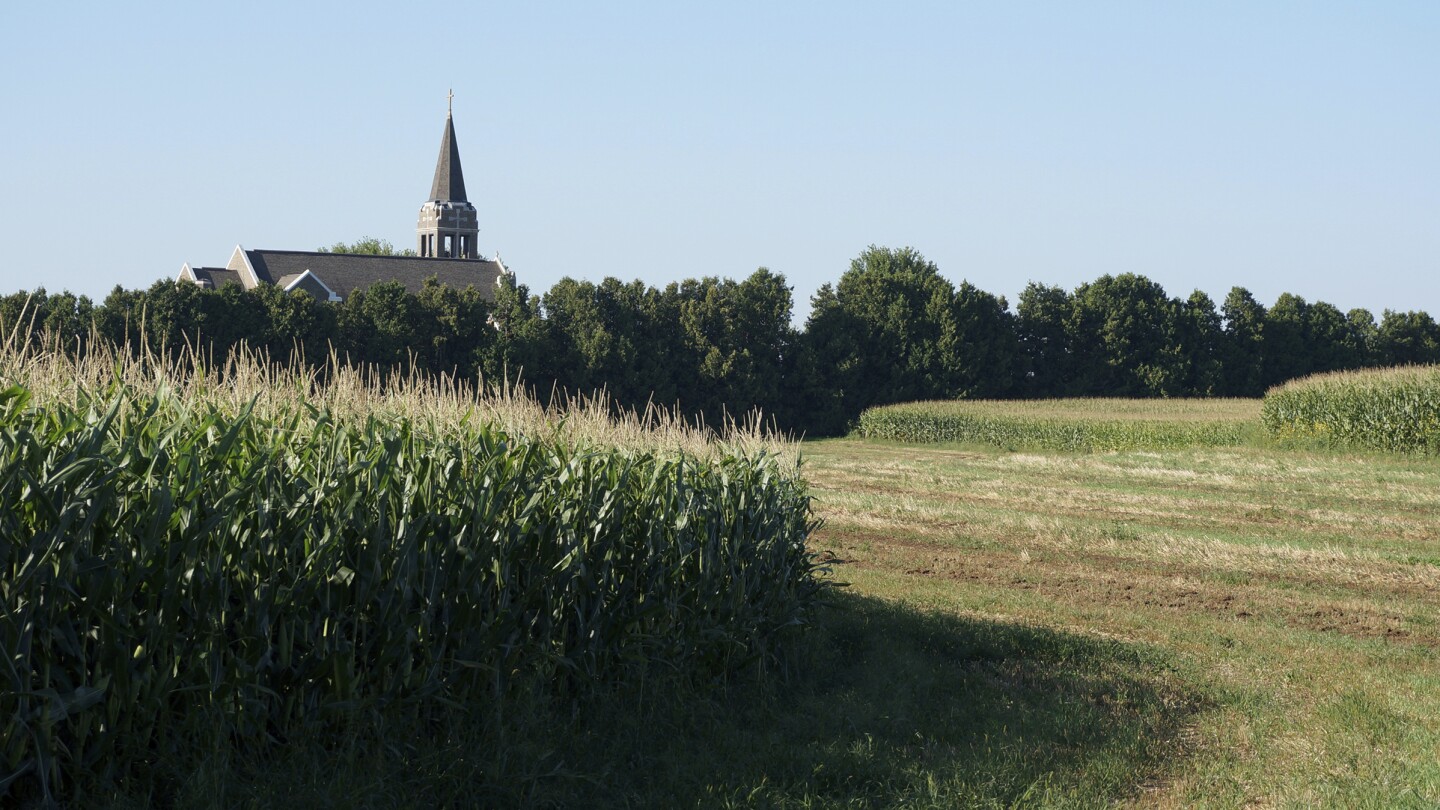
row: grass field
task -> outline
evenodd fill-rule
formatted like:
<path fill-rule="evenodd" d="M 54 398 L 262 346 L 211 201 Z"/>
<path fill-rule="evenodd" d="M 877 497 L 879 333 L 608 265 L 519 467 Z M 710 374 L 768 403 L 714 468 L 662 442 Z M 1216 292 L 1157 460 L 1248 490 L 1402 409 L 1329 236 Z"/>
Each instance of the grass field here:
<path fill-rule="evenodd" d="M 1127 803 L 1156 807 L 1237 806 L 1434 807 L 1440 798 L 1440 465 L 1426 460 L 1234 448 L 1075 455 L 999 453 L 842 440 L 806 445 L 807 469 L 825 525 L 819 543 L 846 561 L 840 573 L 859 597 L 936 622 L 953 621 L 955 632 L 1024 637 L 1008 657 L 950 660 L 895 633 L 891 661 L 932 656 L 920 669 L 949 672 L 955 687 L 927 708 L 928 716 L 979 715 L 969 730 L 918 725 L 909 740 L 903 722 L 878 722 L 890 746 L 946 751 L 915 774 L 965 797 L 972 785 L 994 778 L 993 806 Z M 985 751 L 1014 751 L 995 778 Z M 906 672 L 893 679 L 897 690 L 911 689 Z M 1089 711 L 1077 740 L 1074 716 Z M 1058 654 L 1065 645 L 1079 645 L 1084 654 Z M 1052 767 L 1024 771 L 1033 759 Z"/>

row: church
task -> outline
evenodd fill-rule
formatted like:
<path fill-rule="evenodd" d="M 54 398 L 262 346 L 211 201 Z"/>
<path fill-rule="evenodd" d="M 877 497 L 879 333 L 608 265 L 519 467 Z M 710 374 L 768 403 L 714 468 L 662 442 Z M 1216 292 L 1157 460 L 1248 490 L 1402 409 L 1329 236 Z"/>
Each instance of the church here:
<path fill-rule="evenodd" d="M 225 267 L 192 267 L 187 263 L 181 268 L 176 281 L 188 281 L 213 290 L 235 281 L 248 290 L 263 284 L 279 286 L 286 291 L 304 290 L 320 301 L 339 302 L 377 282 L 398 281 L 411 293 L 419 292 L 427 278 L 435 277 L 439 282 L 456 289 L 474 287 L 492 301 L 501 276 L 511 274 L 497 255 L 491 259 L 479 258 L 477 244 L 479 227 L 476 208 L 468 201 L 451 108 L 448 112 L 429 199 L 421 206 L 417 228 L 417 247 L 415 256 L 388 256 L 242 248 L 237 245 Z"/>

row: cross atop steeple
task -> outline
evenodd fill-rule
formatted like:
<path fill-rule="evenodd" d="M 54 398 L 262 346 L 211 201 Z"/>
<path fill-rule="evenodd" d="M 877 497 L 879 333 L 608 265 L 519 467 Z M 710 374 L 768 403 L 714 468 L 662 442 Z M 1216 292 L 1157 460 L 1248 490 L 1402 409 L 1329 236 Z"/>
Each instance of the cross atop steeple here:
<path fill-rule="evenodd" d="M 447 96 L 447 118 L 453 114 L 453 100 L 454 96 L 453 89 L 450 89 Z"/>

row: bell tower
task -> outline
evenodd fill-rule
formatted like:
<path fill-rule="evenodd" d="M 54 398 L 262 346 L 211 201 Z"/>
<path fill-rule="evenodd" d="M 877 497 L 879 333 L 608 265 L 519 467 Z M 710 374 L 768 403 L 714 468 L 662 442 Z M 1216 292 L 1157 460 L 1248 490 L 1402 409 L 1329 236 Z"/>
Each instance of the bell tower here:
<path fill-rule="evenodd" d="M 417 254 L 421 257 L 458 258 L 477 259 L 478 217 L 476 209 L 467 199 L 459 151 L 453 127 L 453 90 L 448 94 L 447 117 L 429 199 L 421 206 L 417 227 Z"/>

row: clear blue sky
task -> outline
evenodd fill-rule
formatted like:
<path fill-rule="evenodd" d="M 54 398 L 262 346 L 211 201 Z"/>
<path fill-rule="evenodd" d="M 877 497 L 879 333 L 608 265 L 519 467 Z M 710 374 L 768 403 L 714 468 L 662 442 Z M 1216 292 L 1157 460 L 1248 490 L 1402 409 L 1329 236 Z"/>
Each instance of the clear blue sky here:
<path fill-rule="evenodd" d="M 1199 287 L 1218 300 L 1239 284 L 1268 304 L 1285 290 L 1345 308 L 1424 309 L 1440 317 L 1440 2 L 783 3 L 330 3 L 4 3 L 0 17 L 0 293 L 42 286 L 103 297 L 113 285 L 145 286 L 190 264 L 223 264 L 235 245 L 298 250 L 371 235 L 412 247 L 417 209 L 428 193 L 450 87 L 469 194 L 480 211 L 482 252 L 498 252 L 532 290 L 543 291 L 561 277 L 642 279 L 652 285 L 706 274 L 741 278 L 763 265 L 789 278 L 801 317 L 815 288 L 838 277 L 866 244 L 916 247 L 946 274 L 1013 300 L 1029 280 L 1071 288 L 1105 273 L 1141 272 L 1180 297 Z"/>

